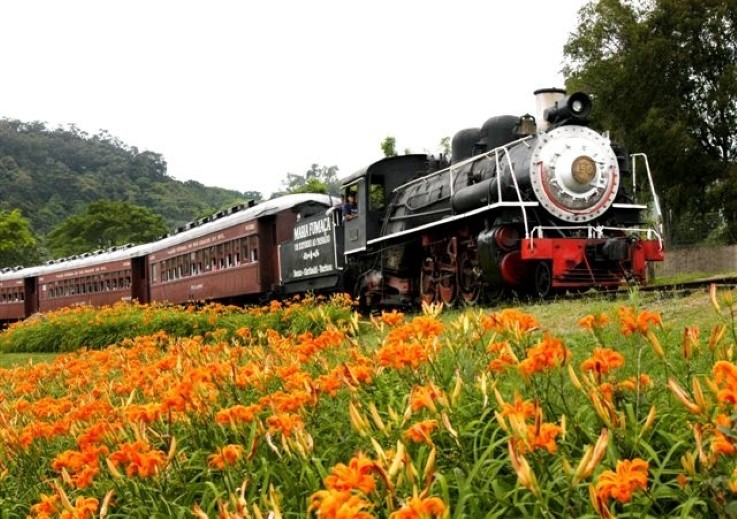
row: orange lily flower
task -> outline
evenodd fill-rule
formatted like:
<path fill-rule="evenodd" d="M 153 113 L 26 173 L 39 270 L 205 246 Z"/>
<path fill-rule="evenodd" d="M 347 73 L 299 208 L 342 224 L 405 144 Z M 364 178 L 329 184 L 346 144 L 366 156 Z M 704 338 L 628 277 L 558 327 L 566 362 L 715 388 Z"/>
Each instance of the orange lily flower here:
<path fill-rule="evenodd" d="M 598 479 L 595 485 L 595 491 L 598 498 L 606 504 L 611 497 L 622 503 L 627 503 L 631 501 L 633 493 L 638 490 L 643 490 L 647 488 L 648 464 L 646 461 L 639 458 L 631 460 L 621 460 L 617 462 L 616 471 L 608 470 L 599 475 Z"/>
<path fill-rule="evenodd" d="M 349 491 L 344 491 L 332 489 L 316 491 L 310 498 L 311 503 L 309 507 L 310 512 L 314 510 L 318 517 L 328 519 L 373 519 L 374 516 L 364 510 L 372 507 L 371 503 L 367 501 L 361 496 L 353 494 Z"/>
<path fill-rule="evenodd" d="M 435 517 L 437 518 L 442 517 L 446 509 L 445 503 L 440 498 L 436 497 L 420 498 L 422 497 L 412 497 L 404 503 L 400 509 L 389 515 L 390 519 L 429 519 Z"/>
<path fill-rule="evenodd" d="M 624 365 L 624 355 L 609 348 L 600 348 L 596 347 L 593 351 L 593 355 L 581 364 L 581 371 L 591 371 L 595 373 L 599 379 L 604 375 L 608 374 L 611 370 L 619 368 Z"/>
<path fill-rule="evenodd" d="M 405 437 L 416 443 L 426 443 L 432 446 L 432 442 L 430 435 L 439 425 L 437 420 L 423 420 L 425 421 L 417 422 L 405 431 Z"/>
<path fill-rule="evenodd" d="M 219 469 L 221 470 L 227 466 L 235 465 L 237 461 L 241 458 L 244 451 L 242 446 L 234 444 L 228 444 L 220 449 L 217 453 L 208 455 L 208 465 L 212 468 Z"/>
<path fill-rule="evenodd" d="M 331 473 L 325 478 L 324 483 L 327 489 L 342 491 L 359 490 L 365 494 L 369 494 L 374 490 L 376 485 L 375 480 L 372 474 L 376 469 L 376 462 L 365 456 L 361 454 L 351 459 L 348 465 L 340 463 L 332 468 Z"/>

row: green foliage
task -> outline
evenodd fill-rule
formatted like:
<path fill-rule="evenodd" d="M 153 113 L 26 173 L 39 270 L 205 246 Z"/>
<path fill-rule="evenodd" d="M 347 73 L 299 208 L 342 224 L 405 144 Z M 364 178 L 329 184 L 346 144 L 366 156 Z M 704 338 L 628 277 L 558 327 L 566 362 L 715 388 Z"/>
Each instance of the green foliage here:
<path fill-rule="evenodd" d="M 0 268 L 7 267 L 12 267 L 20 265 L 28 266 L 36 264 L 40 260 L 40 255 L 37 242 L 32 232 L 30 222 L 24 217 L 19 209 L 9 211 L 0 211 Z"/>
<path fill-rule="evenodd" d="M 737 144 L 733 136 L 737 121 L 737 12 L 733 2 L 724 0 L 656 0 L 650 3 L 621 0 L 599 0 L 588 4 L 580 11 L 578 27 L 565 46 L 567 86 L 568 91 L 584 90 L 595 94 L 594 115 L 599 125 L 612 131 L 612 135 L 633 150 L 648 153 L 658 189 L 662 195 L 668 224 L 677 225 L 680 219 L 687 221 L 709 212 L 721 211 L 729 229 L 723 234 L 731 244 L 737 240 L 737 204 L 735 197 Z"/>
<path fill-rule="evenodd" d="M 243 197 L 247 200 L 252 200 L 257 203 L 262 201 L 263 200 L 263 196 L 261 192 L 257 191 L 246 191 L 244 192 L 243 193 Z"/>
<path fill-rule="evenodd" d="M 339 195 L 340 191 L 340 183 L 338 179 L 338 166 L 319 166 L 316 164 L 312 164 L 310 169 L 302 175 L 290 173 L 287 173 L 287 177 L 282 182 L 284 189 L 273 194 L 272 197 L 278 196 L 291 193 L 320 193 L 334 195 Z"/>
<path fill-rule="evenodd" d="M 168 231 L 162 217 L 147 209 L 120 201 L 100 200 L 90 204 L 83 212 L 71 216 L 50 232 L 47 238 L 47 246 L 54 257 L 61 257 L 129 243 L 137 244 L 155 240 Z"/>
<path fill-rule="evenodd" d="M 391 136 L 387 136 L 381 143 L 381 147 L 384 157 L 390 157 L 397 156 L 396 145 L 396 141 L 395 137 Z"/>
<path fill-rule="evenodd" d="M 211 340 L 226 340 L 234 336 L 237 330 L 246 327 L 256 334 L 271 330 L 281 333 L 321 333 L 329 323 L 345 323 L 351 318 L 351 306 L 349 301 L 336 297 L 327 304 L 322 304 L 322 299 L 307 298 L 299 304 L 298 309 L 289 304 L 272 303 L 272 307 L 253 307 L 245 309 L 237 307 L 214 304 L 203 306 L 140 305 L 131 303 L 121 303 L 110 307 L 98 308 L 87 306 L 73 307 L 46 314 L 39 314 L 15 324 L 0 334 L 0 351 L 6 353 L 54 353 L 75 351 L 82 348 L 99 349 L 140 336 L 147 336 L 162 332 L 174 337 L 206 336 Z"/>

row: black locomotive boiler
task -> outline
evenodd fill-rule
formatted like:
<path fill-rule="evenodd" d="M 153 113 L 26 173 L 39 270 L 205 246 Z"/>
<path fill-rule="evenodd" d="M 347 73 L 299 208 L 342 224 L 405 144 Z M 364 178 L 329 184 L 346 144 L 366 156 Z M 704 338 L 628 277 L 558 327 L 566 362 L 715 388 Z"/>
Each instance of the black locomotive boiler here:
<path fill-rule="evenodd" d="M 422 301 L 453 305 L 460 301 L 474 303 L 483 297 L 493 302 L 508 291 L 544 297 L 565 291 L 583 291 L 592 288 L 614 288 L 626 283 L 646 283 L 648 262 L 664 260 L 659 209 L 646 157 L 644 162 L 648 190 L 637 190 L 634 160 L 645 156 L 630 153 L 607 136 L 590 128 L 591 98 L 582 92 L 566 96 L 561 89 L 537 90 L 537 116 L 498 116 L 487 120 L 481 127 L 463 130 L 453 136 L 451 162 L 422 153 L 385 158 L 343 180 L 343 191 L 356 197 L 359 217 L 342 221 L 337 207 L 324 214 L 320 226 L 302 222 L 302 230 L 281 247 L 282 283 L 286 292 L 342 288 L 357 295 L 364 306 L 415 304 Z"/>

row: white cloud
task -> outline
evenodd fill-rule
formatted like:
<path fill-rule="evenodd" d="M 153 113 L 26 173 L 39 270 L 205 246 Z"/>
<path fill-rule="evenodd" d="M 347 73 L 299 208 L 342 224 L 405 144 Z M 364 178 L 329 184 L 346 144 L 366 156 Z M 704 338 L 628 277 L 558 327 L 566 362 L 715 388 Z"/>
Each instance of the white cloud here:
<path fill-rule="evenodd" d="M 343 176 L 381 157 L 380 143 L 388 134 L 396 137 L 398 150 L 435 151 L 441 138 L 500 114 L 520 115 L 534 110 L 533 89 L 561 85 L 562 47 L 575 25 L 582 0 L 495 2 L 486 0 L 349 2 L 332 0 L 255 2 L 226 1 L 188 2 L 131 0 L 126 2 L 28 0 L 0 4 L 3 80 L 0 84 L 0 116 L 59 124 L 73 123 L 90 134 L 104 128 L 130 145 L 164 154 L 172 177 L 245 191 L 258 190 L 267 195 L 278 187 L 287 172 L 302 173 L 313 163 L 338 166 Z"/>

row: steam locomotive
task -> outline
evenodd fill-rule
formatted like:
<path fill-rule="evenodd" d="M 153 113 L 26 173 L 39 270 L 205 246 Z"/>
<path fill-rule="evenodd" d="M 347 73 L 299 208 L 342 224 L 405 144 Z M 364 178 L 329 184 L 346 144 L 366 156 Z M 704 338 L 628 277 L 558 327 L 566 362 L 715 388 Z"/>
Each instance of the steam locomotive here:
<path fill-rule="evenodd" d="M 364 308 L 438 302 L 451 306 L 460 303 L 495 302 L 509 292 L 546 297 L 565 291 L 579 291 L 647 282 L 647 262 L 664 260 L 660 211 L 646 156 L 628 154 L 625 148 L 590 128 L 591 98 L 582 92 L 567 96 L 561 89 L 537 90 L 537 115 L 491 117 L 480 128 L 464 129 L 453 136 L 451 160 L 426 154 L 410 154 L 382 159 L 342 180 L 343 195 L 356 197 L 357 217 L 344 219 L 338 198 L 317 194 L 292 194 L 257 204 L 240 205 L 191 223 L 152 243 L 98 251 L 29 268 L 4 269 L 0 274 L 0 323 L 21 319 L 31 314 L 79 304 L 106 305 L 121 300 L 180 303 L 194 301 L 249 302 L 307 292 L 344 291 L 353 294 Z M 636 161 L 644 162 L 648 190 L 643 194 L 638 188 Z"/>
<path fill-rule="evenodd" d="M 622 146 L 590 128 L 591 97 L 579 92 L 566 97 L 563 89 L 536 90 L 537 116 L 499 116 L 488 119 L 480 128 L 464 129 L 453 136 L 451 161 L 426 155 L 408 155 L 385 158 L 348 177 L 343 183 L 344 195 L 353 194 L 358 202 L 358 218 L 344 221 L 325 219 L 317 234 L 335 234 L 330 240 L 334 250 L 322 249 L 312 233 L 303 234 L 282 245 L 282 285 L 288 293 L 327 287 L 336 280 L 329 274 L 340 272 L 342 285 L 359 297 L 363 306 L 415 304 L 420 301 L 449 304 L 496 301 L 510 291 L 544 297 L 565 291 L 580 292 L 594 287 L 613 288 L 626 283 L 644 283 L 647 279 L 647 262 L 664 260 L 660 210 L 646 157 L 640 154 L 630 156 Z M 652 210 L 637 200 L 636 158 L 645 163 Z M 336 258 L 331 270 L 323 261 L 329 253 Z"/>

